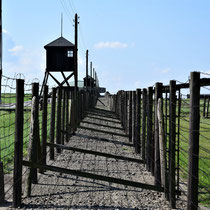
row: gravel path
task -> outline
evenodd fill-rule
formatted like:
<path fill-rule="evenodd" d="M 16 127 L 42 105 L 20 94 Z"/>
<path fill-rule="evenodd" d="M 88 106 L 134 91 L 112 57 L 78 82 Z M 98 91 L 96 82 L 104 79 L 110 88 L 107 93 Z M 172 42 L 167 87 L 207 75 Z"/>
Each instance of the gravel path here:
<path fill-rule="evenodd" d="M 23 198 L 23 209 L 169 209 L 169 203 L 165 201 L 163 193 L 156 192 L 133 187 L 128 187 L 121 185 L 63 174 L 55 173 L 47 171 L 43 174 L 39 174 L 39 179 L 38 184 L 33 186 L 32 196 L 29 198 Z M 104 109 L 108 109 L 98 102 L 95 112 L 89 112 L 87 116 L 80 125 L 87 128 L 87 129 L 78 129 L 75 136 L 71 137 L 70 141 L 66 145 L 80 148 L 108 153 L 118 155 L 136 158 L 140 158 L 140 156 L 136 155 L 132 146 L 129 142 L 127 137 L 123 137 L 116 134 L 125 134 L 117 118 L 112 114 Z M 150 173 L 146 171 L 145 166 L 142 164 L 87 154 L 69 151 L 64 150 L 61 154 L 57 156 L 55 161 L 47 161 L 49 165 L 84 171 L 101 175 L 152 184 L 154 181 Z M 114 132 L 116 135 L 87 130 L 92 128 L 109 132 Z M 176 206 L 180 209 L 187 209 L 184 202 L 178 201 Z M 101 99 L 105 103 L 105 99 Z"/>

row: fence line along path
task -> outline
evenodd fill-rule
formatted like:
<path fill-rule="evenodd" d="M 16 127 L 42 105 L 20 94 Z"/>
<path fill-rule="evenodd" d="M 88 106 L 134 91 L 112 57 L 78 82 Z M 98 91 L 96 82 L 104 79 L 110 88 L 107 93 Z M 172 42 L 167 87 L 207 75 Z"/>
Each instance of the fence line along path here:
<path fill-rule="evenodd" d="M 55 161 L 49 160 L 49 155 L 47 155 L 47 164 L 49 167 L 69 169 L 79 171 L 84 174 L 93 174 L 98 175 L 95 180 L 93 176 L 91 179 L 80 176 L 76 176 L 65 173 L 59 173 L 46 170 L 44 173 L 38 175 L 38 183 L 32 186 L 31 197 L 23 197 L 22 202 L 25 208 L 49 208 L 53 209 L 57 208 L 62 209 L 88 209 L 86 208 L 96 209 L 100 208 L 111 209 L 121 208 L 126 209 L 142 208 L 163 209 L 169 209 L 169 205 L 164 197 L 164 193 L 162 192 L 117 184 L 115 180 L 127 180 L 131 183 L 143 183 L 147 186 L 153 186 L 154 182 L 154 178 L 146 169 L 139 155 L 135 152 L 133 147 L 123 129 L 120 122 L 114 113 L 110 111 L 107 102 L 105 98 L 100 98 L 96 107 L 91 109 L 86 112 L 86 116 L 82 121 L 76 132 L 65 145 L 61 147 L 62 152 L 59 154 L 55 153 Z M 97 177 L 109 177 L 114 178 L 114 180 L 106 181 L 98 181 Z M 178 201 L 176 206 L 181 209 L 186 209 L 185 202 Z"/>

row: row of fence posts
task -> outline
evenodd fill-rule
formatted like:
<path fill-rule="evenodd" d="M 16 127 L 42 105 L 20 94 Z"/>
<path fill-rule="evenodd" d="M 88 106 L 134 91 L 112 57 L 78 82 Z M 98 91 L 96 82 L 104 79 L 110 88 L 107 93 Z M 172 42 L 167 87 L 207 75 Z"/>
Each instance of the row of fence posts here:
<path fill-rule="evenodd" d="M 109 95 L 109 102 L 110 110 L 116 113 L 121 121 L 123 127 L 126 133 L 129 137 L 129 141 L 132 142 L 136 152 L 142 155 L 140 156 L 145 162 L 147 170 L 154 176 L 155 185 L 164 187 L 166 200 L 167 198 L 170 202 L 171 209 L 176 207 L 176 193 L 181 193 L 176 191 L 176 175 L 175 171 L 176 167 L 176 126 L 176 92 L 177 88 L 176 81 L 171 80 L 169 86 L 165 86 L 161 83 L 156 83 L 154 88 L 150 87 L 142 89 L 138 89 L 135 91 L 120 91 L 115 95 Z M 192 72 L 189 85 L 190 91 L 190 118 L 189 141 L 189 152 L 188 187 L 188 209 L 190 210 L 198 208 L 198 173 L 199 129 L 199 119 L 200 83 L 199 85 L 200 76 L 200 72 Z M 163 117 L 163 93 L 169 93 L 169 144 L 168 159 L 166 159 L 166 142 L 165 135 L 167 135 L 167 131 L 163 131 L 165 127 Z"/>
<path fill-rule="evenodd" d="M 97 101 L 97 92 L 91 93 L 84 90 L 75 92 L 75 90 L 61 87 L 53 88 L 51 93 L 49 93 L 48 86 L 44 86 L 42 101 L 39 95 L 39 83 L 32 83 L 32 104 L 31 108 L 30 131 L 28 149 L 28 160 L 32 163 L 38 163 L 42 165 L 46 165 L 46 160 L 48 152 L 47 147 L 49 145 L 49 156 L 51 160 L 54 160 L 55 154 L 55 149 L 54 144 L 60 144 L 64 145 L 66 140 L 67 143 L 70 137 L 75 134 L 77 127 L 85 116 L 87 110 L 95 106 Z M 23 138 L 24 130 L 24 80 L 20 79 L 16 79 L 16 100 L 15 123 L 14 159 L 13 189 L 13 207 L 18 208 L 21 204 L 22 192 L 23 158 L 23 146 L 28 140 Z M 38 179 L 38 168 L 32 167 L 26 170 L 25 195 L 27 196 L 31 196 L 32 183 L 37 185 Z M 5 202 L 4 201 L 3 165 L 1 161 L 0 168 L 0 174 L 1 188 L 1 203 Z M 41 120 L 39 116 L 40 106 L 41 103 L 42 115 Z M 62 148 L 57 147 L 56 152 L 61 154 Z M 40 133 L 40 125 L 39 121 L 41 121 L 42 127 Z M 44 172 L 42 169 L 39 169 L 40 174 Z M 50 120 L 48 113 L 50 110 Z M 50 127 L 49 133 L 48 131 L 48 127 Z M 47 107 L 49 103 L 51 106 Z M 39 137 L 41 132 L 41 138 Z"/>

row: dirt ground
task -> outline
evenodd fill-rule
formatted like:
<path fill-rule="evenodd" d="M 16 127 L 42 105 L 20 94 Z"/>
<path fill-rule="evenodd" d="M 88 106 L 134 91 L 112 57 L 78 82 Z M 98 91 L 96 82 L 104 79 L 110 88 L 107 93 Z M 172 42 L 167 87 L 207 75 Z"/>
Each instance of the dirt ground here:
<path fill-rule="evenodd" d="M 43 174 L 39 174 L 39 179 L 38 184 L 33 185 L 32 196 L 28 198 L 23 196 L 23 209 L 124 209 L 170 209 L 169 204 L 165 199 L 163 193 L 132 187 L 128 187 L 121 185 L 63 174 L 48 171 Z M 135 153 L 133 148 L 127 137 L 118 135 L 119 134 L 125 134 L 118 119 L 114 115 L 107 111 L 107 105 L 105 99 L 101 98 L 106 105 L 105 107 L 102 103 L 98 102 L 95 113 L 89 112 L 87 116 L 80 125 L 86 128 L 77 129 L 76 135 L 72 136 L 66 145 L 75 147 L 129 157 L 140 159 L 140 156 Z M 47 164 L 55 166 L 77 170 L 107 176 L 151 184 L 153 184 L 154 180 L 150 173 L 146 169 L 144 164 L 109 158 L 87 154 L 63 150 L 61 154 L 56 156 L 55 161 L 47 160 Z M 177 209 L 186 209 L 186 201 L 177 200 Z M 114 133 L 116 134 L 103 133 L 99 131 L 92 131 L 87 128 L 92 128 Z"/>

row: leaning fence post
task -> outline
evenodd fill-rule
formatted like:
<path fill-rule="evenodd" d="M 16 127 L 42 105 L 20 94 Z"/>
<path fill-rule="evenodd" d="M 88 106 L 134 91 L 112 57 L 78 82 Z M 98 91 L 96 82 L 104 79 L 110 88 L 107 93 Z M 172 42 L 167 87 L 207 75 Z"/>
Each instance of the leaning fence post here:
<path fill-rule="evenodd" d="M 145 145 L 142 145 L 141 144 L 141 89 L 137 89 L 136 92 L 136 98 L 137 96 L 136 101 L 136 152 L 139 153 L 140 153 L 141 146 L 143 146 L 144 148 L 144 149 L 141 150 L 144 152 L 144 154 L 142 154 L 142 157 L 145 156 L 145 150 Z"/>
<path fill-rule="evenodd" d="M 170 132 L 169 139 L 169 197 L 171 208 L 175 208 L 176 203 L 175 196 L 175 164 L 176 160 L 175 158 L 176 140 L 176 81 L 172 80 L 170 82 L 170 105 L 169 110 L 170 114 L 169 121 L 170 125 L 169 126 L 169 134 Z"/>
<path fill-rule="evenodd" d="M 18 79 L 16 81 L 16 101 L 15 120 L 15 133 L 14 152 L 14 165 L 13 184 L 13 207 L 16 208 L 21 205 L 22 185 L 22 170 L 23 150 L 23 130 L 24 112 L 23 114 L 24 106 L 24 80 Z"/>
<path fill-rule="evenodd" d="M 44 86 L 43 99 L 43 103 L 42 120 L 42 164 L 45 165 L 46 165 L 46 157 L 47 151 L 46 147 L 47 137 L 47 115 L 48 99 L 48 86 L 46 85 Z"/>
<path fill-rule="evenodd" d="M 161 182 L 163 187 L 164 187 L 166 193 L 166 157 L 165 140 L 164 124 L 163 113 L 163 99 L 161 98 L 158 99 L 157 113 L 158 117 L 159 131 L 159 138 L 160 156 L 161 178 Z"/>
<path fill-rule="evenodd" d="M 56 132 L 56 144 L 61 144 L 61 101 L 62 91 L 61 87 L 59 87 L 57 93 L 58 91 L 57 104 L 57 117 Z M 57 153 L 61 153 L 61 149 L 60 148 L 56 148 Z"/>
<path fill-rule="evenodd" d="M 52 94 L 51 109 L 51 115 L 50 130 L 50 143 L 54 144 L 55 132 L 55 116 L 56 100 L 56 88 L 52 88 Z M 50 160 L 54 160 L 54 147 L 50 147 Z"/>
<path fill-rule="evenodd" d="M 199 137 L 200 115 L 200 73 L 198 72 L 191 72 L 190 77 L 190 114 L 189 145 L 189 156 L 188 179 L 188 196 L 187 209 L 190 210 L 194 210 L 198 209 L 198 173 L 199 167 L 198 169 L 199 163 Z"/>
<path fill-rule="evenodd" d="M 157 111 L 157 107 L 158 99 L 161 98 L 162 98 L 162 83 L 156 83 L 155 86 L 155 123 L 154 121 L 155 129 L 155 146 L 154 150 L 155 150 L 155 168 L 154 167 L 155 184 L 157 186 L 161 186 L 161 179 L 160 162 L 160 156 L 159 139 L 159 131 L 158 124 Z"/>

